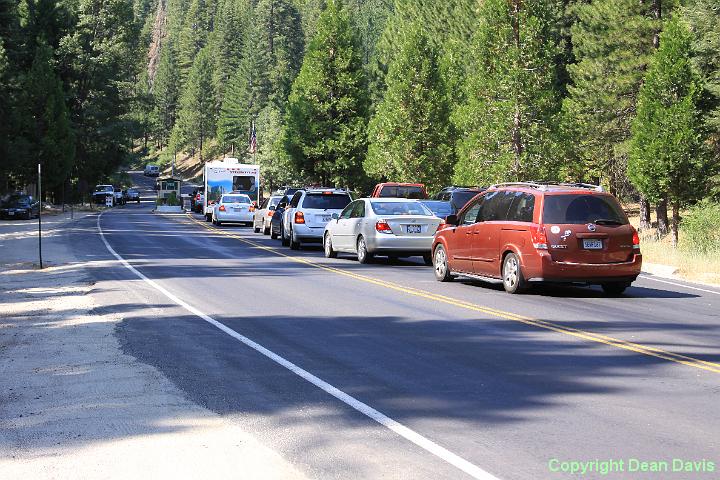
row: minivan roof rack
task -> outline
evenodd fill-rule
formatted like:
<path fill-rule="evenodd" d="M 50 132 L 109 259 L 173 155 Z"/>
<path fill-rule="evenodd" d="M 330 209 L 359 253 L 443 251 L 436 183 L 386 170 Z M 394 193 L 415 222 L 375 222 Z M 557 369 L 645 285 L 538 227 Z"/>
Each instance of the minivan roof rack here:
<path fill-rule="evenodd" d="M 580 188 L 602 192 L 604 191 L 603 186 L 579 182 L 563 182 L 543 181 L 541 182 L 531 181 L 529 182 L 505 182 L 492 185 L 490 188 L 507 187 L 523 187 L 534 188 L 545 191 L 553 187 Z"/>

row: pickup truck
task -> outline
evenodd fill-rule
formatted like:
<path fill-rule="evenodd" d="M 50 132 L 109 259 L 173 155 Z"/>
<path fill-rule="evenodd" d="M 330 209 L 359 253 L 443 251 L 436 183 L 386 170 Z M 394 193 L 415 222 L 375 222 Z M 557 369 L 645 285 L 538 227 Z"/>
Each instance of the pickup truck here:
<path fill-rule="evenodd" d="M 93 202 L 97 204 L 106 204 L 106 197 L 112 197 L 112 205 L 115 206 L 115 190 L 113 185 L 97 185 L 92 196 L 93 198 Z"/>

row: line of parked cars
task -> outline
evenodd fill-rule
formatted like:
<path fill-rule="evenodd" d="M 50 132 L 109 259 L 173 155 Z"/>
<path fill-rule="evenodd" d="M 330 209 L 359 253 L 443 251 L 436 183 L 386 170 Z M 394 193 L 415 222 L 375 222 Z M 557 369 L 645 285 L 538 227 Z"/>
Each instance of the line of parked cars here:
<path fill-rule="evenodd" d="M 619 295 L 640 275 L 642 259 L 639 238 L 616 198 L 598 186 L 577 183 L 517 182 L 497 184 L 487 188 L 469 187 L 447 187 L 430 200 L 423 184 L 385 183 L 377 185 L 370 197 L 354 199 L 347 190 L 328 188 L 297 188 L 280 190 L 257 205 L 246 195 L 227 193 L 216 206 L 213 215 L 213 223 L 238 222 L 250 224 L 256 233 L 266 234 L 295 250 L 306 244 L 321 244 L 326 257 L 335 258 L 341 253 L 355 255 L 360 263 L 370 263 L 377 255 L 393 259 L 420 255 L 428 266 L 432 264 L 437 281 L 450 281 L 458 275 L 501 281 L 507 293 L 523 292 L 535 283 L 595 284 L 611 295 Z"/>
<path fill-rule="evenodd" d="M 96 185 L 96 186 L 92 195 L 93 202 L 97 204 L 106 205 L 110 202 L 112 206 L 120 205 L 124 205 L 129 202 L 133 202 L 140 203 L 140 194 L 138 190 L 134 188 L 123 189 L 107 184 Z"/>

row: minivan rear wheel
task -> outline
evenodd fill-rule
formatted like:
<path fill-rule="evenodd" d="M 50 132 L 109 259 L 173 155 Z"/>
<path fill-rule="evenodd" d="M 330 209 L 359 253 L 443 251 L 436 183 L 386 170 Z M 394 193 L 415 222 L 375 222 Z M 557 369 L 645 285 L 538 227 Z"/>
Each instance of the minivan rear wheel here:
<path fill-rule="evenodd" d="M 519 259 L 517 255 L 513 253 L 508 253 L 503 260 L 502 272 L 502 280 L 505 291 L 512 294 L 519 293 L 526 289 L 527 283 L 523 275 Z"/>
<path fill-rule="evenodd" d="M 438 245 L 435 250 L 433 256 L 433 266 L 436 279 L 441 282 L 449 282 L 454 278 L 451 272 L 448 261 L 447 254 L 444 247 L 442 245 Z"/>
<path fill-rule="evenodd" d="M 606 295 L 615 296 L 621 295 L 630 285 L 626 282 L 611 282 L 609 283 L 605 283 L 601 285 L 603 290 Z"/>

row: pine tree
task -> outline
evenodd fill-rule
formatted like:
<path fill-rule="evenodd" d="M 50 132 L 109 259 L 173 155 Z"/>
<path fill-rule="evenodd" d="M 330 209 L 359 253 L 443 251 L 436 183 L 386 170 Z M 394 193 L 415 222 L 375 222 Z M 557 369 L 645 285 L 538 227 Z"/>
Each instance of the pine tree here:
<path fill-rule="evenodd" d="M 641 2 L 634 0 L 596 0 L 588 3 L 579 3 L 571 10 L 578 19 L 571 28 L 572 45 L 576 63 L 568 66 L 572 83 L 568 88 L 569 94 L 563 105 L 564 124 L 568 133 L 571 157 L 575 162 L 568 167 L 568 175 L 575 179 L 591 180 L 598 177 L 615 193 L 626 192 L 627 141 L 630 137 L 638 94 L 647 63 L 654 50 L 653 38 L 657 25 L 652 19 L 650 2 Z"/>
<path fill-rule="evenodd" d="M 708 166 L 707 158 L 701 148 L 697 103 L 701 89 L 700 82 L 693 69 L 690 58 L 691 36 L 688 27 L 679 18 L 673 17 L 666 25 L 660 36 L 660 45 L 649 66 L 639 95 L 636 118 L 633 123 L 628 175 L 638 189 L 651 200 L 669 199 L 673 209 L 672 234 L 673 246 L 678 244 L 679 207 L 700 197 L 705 190 L 705 181 Z"/>
<path fill-rule="evenodd" d="M 467 103 L 456 111 L 453 118 L 459 130 L 458 161 L 455 167 L 454 182 L 473 185 L 503 180 L 522 180 L 556 176 L 552 153 L 555 141 L 554 118 L 559 109 L 559 95 L 556 88 L 557 71 L 555 61 L 558 54 L 557 33 L 559 13 L 553 0 L 544 0 L 533 2 L 486 0 L 482 5 L 476 33 L 467 56 L 475 61 L 469 66 L 465 89 Z"/>
<path fill-rule="evenodd" d="M 447 184 L 451 173 L 453 161 L 452 134 L 449 119 L 450 111 L 438 65 L 439 52 L 419 25 L 411 25 L 387 76 L 388 87 L 383 99 L 369 125 L 369 137 L 370 145 L 364 169 L 369 173 L 393 181 L 404 181 L 423 182 L 432 189 L 438 189 Z"/>
<path fill-rule="evenodd" d="M 703 115 L 703 123 L 708 135 L 708 140 L 716 155 L 720 158 L 720 0 L 690 0 L 683 11 L 693 33 L 693 61 L 702 78 L 704 90 L 699 106 Z M 720 191 L 720 179 L 718 179 L 718 188 Z"/>
<path fill-rule="evenodd" d="M 169 141 L 170 134 L 176 122 L 179 98 L 179 70 L 176 59 L 176 55 L 173 44 L 169 42 L 162 46 L 160 57 L 152 88 L 153 107 L 152 120 L 154 135 L 160 146 L 166 146 Z"/>
<path fill-rule="evenodd" d="M 327 184 L 356 186 L 363 180 L 362 164 L 366 151 L 367 120 L 368 102 L 365 77 L 356 34 L 352 30 L 348 12 L 344 10 L 339 0 L 328 0 L 327 6 L 318 19 L 317 31 L 306 52 L 300 73 L 293 84 L 288 103 L 286 138 L 286 149 L 297 169 L 305 176 L 312 180 Z"/>
<path fill-rule="evenodd" d="M 252 8 L 251 0 L 225 0 L 220 6 L 219 15 L 215 22 L 215 29 L 211 42 L 213 46 L 215 62 L 215 90 L 218 96 L 217 101 L 218 105 L 222 104 L 226 88 L 237 69 L 243 56 L 243 47 L 250 24 Z"/>
<path fill-rule="evenodd" d="M 180 102 L 180 110 L 177 125 L 178 130 L 183 145 L 188 145 L 199 150 L 201 162 L 203 159 L 203 150 L 208 139 L 212 138 L 215 132 L 216 122 L 216 112 L 213 89 L 213 63 L 210 57 L 208 48 L 203 48 L 196 56 L 189 74 Z"/>
<path fill-rule="evenodd" d="M 61 80 L 56 75 L 53 64 L 53 49 L 41 39 L 35 49 L 36 54 L 30 70 L 24 80 L 28 118 L 27 131 L 28 139 L 33 147 L 31 158 L 32 164 L 28 166 L 28 171 L 33 173 L 36 164 L 42 163 L 46 188 L 49 191 L 61 186 L 70 174 L 74 159 L 75 146 Z"/>

